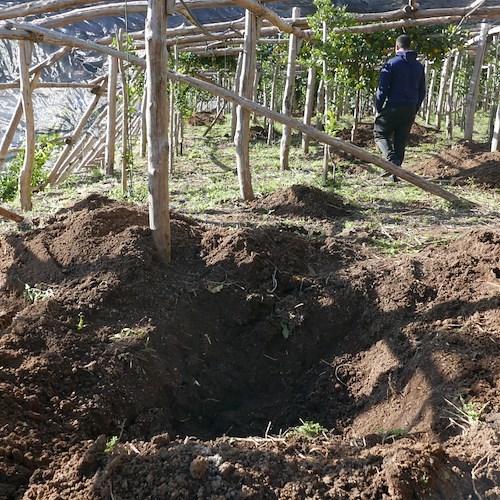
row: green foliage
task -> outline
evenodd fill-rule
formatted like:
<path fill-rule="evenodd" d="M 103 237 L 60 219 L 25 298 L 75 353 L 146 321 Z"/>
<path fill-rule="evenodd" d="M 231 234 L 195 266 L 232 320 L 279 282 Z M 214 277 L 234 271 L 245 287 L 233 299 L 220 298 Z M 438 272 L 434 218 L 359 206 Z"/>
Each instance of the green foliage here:
<path fill-rule="evenodd" d="M 39 136 L 35 151 L 35 159 L 31 182 L 31 186 L 35 187 L 45 182 L 50 170 L 47 164 L 57 146 L 57 134 L 51 134 L 49 135 L 43 135 Z M 6 164 L 6 168 L 0 172 L 0 201 L 12 201 L 16 196 L 18 192 L 18 186 L 19 176 L 24 164 L 25 154 L 24 150 Z"/>
<path fill-rule="evenodd" d="M 116 446 L 118 444 L 119 440 L 118 436 L 112 436 L 111 438 L 107 439 L 104 451 L 104 453 L 109 454 L 111 454 Z"/>
<path fill-rule="evenodd" d="M 318 423 L 313 421 L 303 421 L 301 418 L 301 425 L 292 428 L 286 431 L 285 435 L 303 435 L 307 437 L 312 438 L 316 437 L 328 431 L 322 426 Z"/>
<path fill-rule="evenodd" d="M 78 320 L 76 326 L 76 330 L 79 331 L 83 330 L 86 326 L 88 326 L 85 322 L 83 313 L 80 312 L 78 315 Z"/>
<path fill-rule="evenodd" d="M 32 303 L 36 303 L 37 301 L 46 299 L 47 298 L 53 297 L 54 294 L 52 289 L 48 289 L 44 290 L 36 287 L 32 287 L 26 283 L 25 288 L 23 293 L 23 297 L 28 301 Z"/>
<path fill-rule="evenodd" d="M 332 32 L 336 28 L 347 28 L 355 25 L 355 19 L 353 15 L 347 12 L 346 7 L 336 7 L 328 0 L 313 0 L 318 10 L 308 19 L 314 32 L 314 43 L 307 49 L 309 62 L 317 66 L 318 70 L 322 73 L 322 64 L 326 61 L 327 73 L 323 77 L 327 82 L 340 81 L 348 84 L 351 89 L 373 89 L 377 86 L 379 72 L 382 65 L 393 53 L 396 39 L 403 31 L 393 30 L 378 31 L 371 33 L 358 33 L 347 30 L 340 32 Z M 466 38 L 466 33 L 454 25 L 444 27 L 422 26 L 409 28 L 404 31 L 411 36 L 414 48 L 421 57 L 433 61 L 442 61 L 446 54 L 453 48 L 462 46 Z M 327 34 L 325 42 L 323 38 L 323 22 L 327 27 Z"/>
<path fill-rule="evenodd" d="M 446 410 L 450 424 L 461 428 L 464 433 L 468 431 L 473 426 L 478 424 L 481 414 L 489 403 L 484 404 L 482 406 L 478 403 L 471 401 L 466 402 L 460 395 L 456 403 L 446 399 L 445 400 L 452 408 L 452 410 Z"/>

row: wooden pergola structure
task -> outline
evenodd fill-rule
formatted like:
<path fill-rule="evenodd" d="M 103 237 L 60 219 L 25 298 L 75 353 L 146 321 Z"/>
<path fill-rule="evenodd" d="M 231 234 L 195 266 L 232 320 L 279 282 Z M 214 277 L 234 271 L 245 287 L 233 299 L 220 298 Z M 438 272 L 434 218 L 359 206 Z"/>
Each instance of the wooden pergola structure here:
<path fill-rule="evenodd" d="M 0 143 L 0 166 L 4 162 L 23 114 L 26 132 L 25 158 L 19 181 L 22 210 L 31 210 L 31 180 L 36 142 L 32 94 L 37 87 L 71 87 L 90 88 L 93 98 L 63 148 L 50 173 L 48 182 L 54 184 L 64 179 L 72 172 L 102 156 L 107 174 L 113 172 L 116 139 L 118 134 L 127 135 L 129 129 L 140 132 L 147 147 L 149 190 L 150 224 L 160 256 L 168 263 L 171 255 L 168 176 L 170 171 L 172 143 L 168 133 L 173 124 L 172 105 L 167 84 L 169 80 L 190 85 L 233 103 L 235 120 L 234 140 L 241 197 L 247 201 L 253 198 L 249 157 L 250 113 L 258 114 L 284 125 L 280 156 L 283 168 L 287 167 L 291 129 L 297 130 L 307 137 L 381 168 L 433 194 L 455 203 L 464 203 L 457 196 L 426 180 L 350 143 L 328 135 L 311 125 L 313 83 L 309 84 L 304 121 L 291 118 L 291 98 L 294 90 L 295 60 L 301 41 L 313 37 L 307 18 L 300 17 L 299 9 L 295 9 L 291 18 L 281 18 L 267 5 L 274 0 L 134 0 L 112 3 L 101 0 L 36 0 L 5 8 L 0 13 L 0 39 L 18 40 L 19 77 L 16 81 L 0 84 L 0 89 L 19 88 L 20 98 L 8 128 Z M 357 26 L 337 29 L 365 32 L 431 24 L 448 24 L 463 20 L 481 20 L 483 27 L 478 37 L 478 48 L 483 47 L 491 28 L 484 20 L 500 18 L 500 6 L 484 7 L 482 0 L 464 8 L 422 9 L 416 1 L 411 0 L 399 10 L 383 13 L 355 15 Z M 255 90 L 256 48 L 258 43 L 287 43 L 289 56 L 282 113 L 254 101 Z M 167 70 L 169 53 L 172 49 L 200 54 L 221 55 L 240 54 L 233 91 L 209 81 Z M 125 51 L 120 43 L 123 35 L 87 40 L 62 33 L 59 29 L 79 22 L 111 16 L 125 16 L 139 13 L 146 13 L 145 30 L 127 34 L 138 51 L 144 50 L 144 57 L 138 57 Z M 86 83 L 40 83 L 42 72 L 63 58 L 74 48 L 97 52 L 109 58 L 109 73 Z M 137 66 L 137 72 L 146 72 L 146 85 L 141 116 L 137 116 L 129 125 L 126 119 L 118 123 L 117 117 L 127 109 L 126 101 L 120 108 L 116 98 L 119 69 L 124 63 Z M 196 18 L 196 9 L 225 7 L 236 6 L 246 9 L 244 18 L 225 22 L 202 25 Z M 38 42 L 62 47 L 37 65 L 30 66 L 32 46 Z M 91 115 L 96 123 L 105 124 L 106 134 L 96 137 L 84 131 Z M 173 15 L 182 16 L 186 22 L 174 28 L 167 28 L 167 19 Z M 0 215 L 16 220 L 20 217 L 3 207 Z M 105 98 L 107 106 L 95 116 L 99 105 Z M 126 165 L 122 165 L 122 180 L 126 188 Z M 500 116 L 496 116 L 496 135 L 500 126 Z M 279 39 L 278 34 L 289 34 L 289 39 Z M 110 46 L 116 37 L 119 43 L 117 48 Z M 309 72 L 310 82 L 314 82 L 314 75 Z M 471 104 L 478 95 L 471 94 Z M 29 16 L 38 16 L 28 22 Z"/>

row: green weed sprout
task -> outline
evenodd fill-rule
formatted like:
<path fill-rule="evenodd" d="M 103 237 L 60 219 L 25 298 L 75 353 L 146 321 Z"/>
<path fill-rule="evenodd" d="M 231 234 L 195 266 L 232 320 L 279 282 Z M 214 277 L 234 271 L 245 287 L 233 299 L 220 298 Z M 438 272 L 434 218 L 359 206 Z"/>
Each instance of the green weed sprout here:
<path fill-rule="evenodd" d="M 116 445 L 118 444 L 119 440 L 118 436 L 112 436 L 111 438 L 107 439 L 106 444 L 104 451 L 104 453 L 108 454 L 112 453 Z"/>
<path fill-rule="evenodd" d="M 312 438 L 316 437 L 326 432 L 328 430 L 322 426 L 318 423 L 313 421 L 304 421 L 301 419 L 299 420 L 303 423 L 300 425 L 292 428 L 286 431 L 285 435 L 303 435 L 307 437 Z"/>
<path fill-rule="evenodd" d="M 43 290 L 39 288 L 35 287 L 31 287 L 30 285 L 26 283 L 25 288 L 23 293 L 23 297 L 28 301 L 32 303 L 36 303 L 37 301 L 47 299 L 45 298 L 53 297 L 54 294 L 52 289 Z"/>
<path fill-rule="evenodd" d="M 471 401 L 467 402 L 460 396 L 459 398 L 460 402 L 460 406 L 452 402 L 445 398 L 445 400 L 452 408 L 452 410 L 444 410 L 448 414 L 448 418 L 450 421 L 450 425 L 454 425 L 462 429 L 463 433 L 465 433 L 472 427 L 478 424 L 481 415 L 488 404 L 488 402 L 482 406 L 478 403 Z"/>
<path fill-rule="evenodd" d="M 78 315 L 78 321 L 76 325 L 76 330 L 79 331 L 83 330 L 87 325 L 85 322 L 84 318 L 83 313 L 80 312 Z"/>

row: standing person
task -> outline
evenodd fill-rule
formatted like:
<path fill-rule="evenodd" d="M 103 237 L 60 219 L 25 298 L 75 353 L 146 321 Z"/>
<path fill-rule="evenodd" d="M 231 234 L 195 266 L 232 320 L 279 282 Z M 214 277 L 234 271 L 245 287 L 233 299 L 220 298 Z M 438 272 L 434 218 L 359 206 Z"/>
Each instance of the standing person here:
<path fill-rule="evenodd" d="M 404 158 L 406 145 L 412 125 L 419 110 L 425 96 L 425 75 L 423 65 L 417 61 L 416 51 L 411 50 L 411 40 L 408 35 L 404 34 L 398 37 L 396 41 L 396 55 L 385 64 L 381 72 L 379 85 L 376 95 L 376 117 L 374 127 L 374 138 L 376 144 L 388 161 L 398 166 L 402 165 Z M 398 181 L 397 177 L 393 175 L 393 181 Z"/>

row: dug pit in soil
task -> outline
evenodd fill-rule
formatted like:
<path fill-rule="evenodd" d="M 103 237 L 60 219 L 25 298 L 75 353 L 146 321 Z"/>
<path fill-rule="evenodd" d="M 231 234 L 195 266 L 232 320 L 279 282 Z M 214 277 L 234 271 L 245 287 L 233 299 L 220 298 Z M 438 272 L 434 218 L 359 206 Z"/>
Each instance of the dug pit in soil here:
<path fill-rule="evenodd" d="M 155 255 L 145 210 L 95 195 L 57 214 L 42 227 L 28 233 L 7 235 L 1 240 L 0 357 L 0 496 L 15 498 L 157 498 L 321 498 L 444 497 L 454 490 L 462 498 L 477 489 L 490 496 L 497 491 L 499 439 L 499 343 L 498 284 L 500 276 L 498 231 L 474 232 L 448 245 L 393 259 L 372 255 L 367 248 L 331 235 L 310 236 L 288 224 L 234 230 L 207 226 L 192 219 L 172 214 L 173 262 L 164 267 Z M 482 407 L 480 422 L 464 426 L 473 444 L 452 419 L 460 397 Z M 289 431 L 303 421 L 319 423 L 324 431 L 313 439 Z"/>

